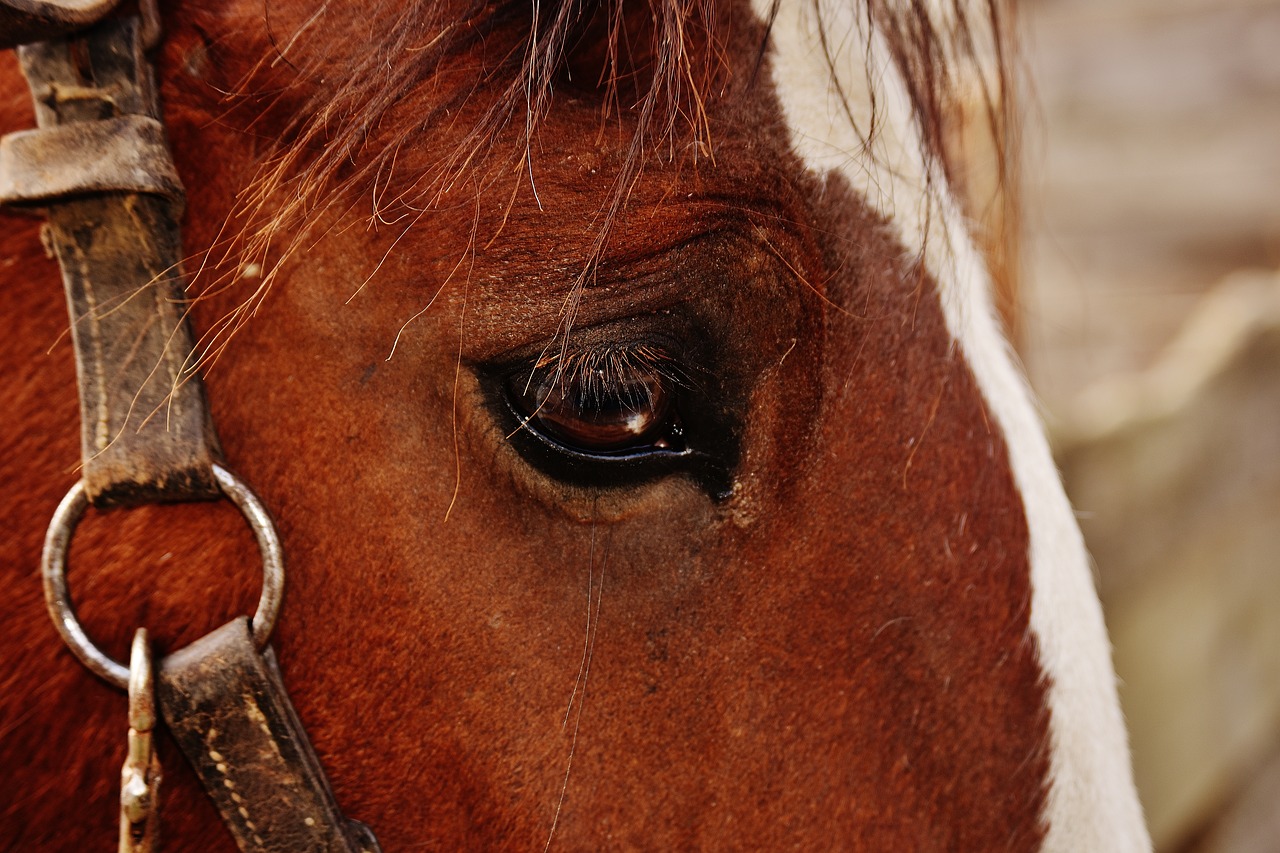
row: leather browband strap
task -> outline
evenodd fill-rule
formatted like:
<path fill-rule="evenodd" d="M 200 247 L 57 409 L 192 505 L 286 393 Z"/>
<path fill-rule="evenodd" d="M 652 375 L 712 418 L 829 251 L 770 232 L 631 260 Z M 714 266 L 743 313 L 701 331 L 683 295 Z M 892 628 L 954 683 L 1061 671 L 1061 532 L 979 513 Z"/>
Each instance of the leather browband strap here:
<path fill-rule="evenodd" d="M 248 618 L 239 618 L 163 660 L 157 681 L 158 699 L 166 722 L 243 851 L 311 851 L 327 853 L 377 853 L 379 846 L 371 832 L 360 822 L 346 820 L 340 813 L 323 772 L 284 689 L 272 650 L 260 654 L 254 647 Z"/>
<path fill-rule="evenodd" d="M 43 42 L 19 48 L 19 56 L 34 97 L 39 128 L 10 136 L 0 148 L 0 203 L 44 207 L 48 217 L 47 238 L 60 262 L 72 322 L 82 417 L 82 476 L 89 498 L 97 507 L 220 497 L 211 466 L 222 458 L 199 377 L 194 368 L 181 261 L 183 256 L 179 225 L 184 195 L 164 135 L 150 62 L 144 57 L 140 22 L 131 18 L 105 22 L 75 40 Z"/>

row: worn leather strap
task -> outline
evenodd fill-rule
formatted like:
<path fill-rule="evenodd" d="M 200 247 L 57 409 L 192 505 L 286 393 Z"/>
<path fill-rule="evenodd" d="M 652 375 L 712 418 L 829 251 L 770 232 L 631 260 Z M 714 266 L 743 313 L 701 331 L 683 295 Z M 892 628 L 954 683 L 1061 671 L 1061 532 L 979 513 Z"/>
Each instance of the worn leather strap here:
<path fill-rule="evenodd" d="M 270 647 L 261 654 L 254 647 L 249 619 L 239 618 L 162 661 L 156 690 L 163 717 L 242 850 L 278 853 L 377 853 L 380 849 L 370 829 L 356 821 L 349 821 L 340 814 L 324 772 L 289 700 Z"/>
<path fill-rule="evenodd" d="M 35 100 L 39 129 L 18 134 L 5 143 L 4 203 L 44 206 L 48 217 L 47 239 L 60 262 L 71 317 L 81 403 L 83 478 L 90 501 L 99 506 L 219 498 L 211 464 L 222 459 L 195 362 L 188 323 L 179 224 L 183 195 L 163 132 L 151 66 L 145 57 L 140 21 L 131 18 L 104 22 L 75 40 L 36 43 L 18 51 Z"/>
<path fill-rule="evenodd" d="M 131 115 L 118 118 L 76 123 L 12 133 L 0 140 L 0 202 L 7 204 L 33 204 L 54 202 L 72 196 L 113 192 L 157 195 L 170 199 L 179 210 L 183 199 L 183 187 L 170 159 L 164 125 L 150 116 Z"/>
<path fill-rule="evenodd" d="M 0 0 L 0 48 L 8 48 L 38 40 L 45 40 L 71 33 L 91 25 L 105 16 L 118 4 L 120 0 Z"/>

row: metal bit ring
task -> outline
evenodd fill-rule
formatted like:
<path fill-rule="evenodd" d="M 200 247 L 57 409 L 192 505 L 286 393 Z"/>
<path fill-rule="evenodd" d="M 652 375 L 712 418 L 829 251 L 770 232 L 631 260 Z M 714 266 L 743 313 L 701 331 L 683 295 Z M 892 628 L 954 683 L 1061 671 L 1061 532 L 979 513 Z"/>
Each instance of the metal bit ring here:
<path fill-rule="evenodd" d="M 65 574 L 67 557 L 71 540 L 88 504 L 83 482 L 77 482 L 67 493 L 53 515 L 45 538 L 41 567 L 46 603 L 56 629 L 71 650 L 87 668 L 109 683 L 121 689 L 128 689 L 130 668 L 104 654 L 88 636 L 79 622 L 72 606 Z M 282 599 L 284 580 L 283 551 L 277 532 L 263 504 L 244 482 L 229 471 L 215 463 L 213 473 L 224 495 L 240 509 L 256 539 L 263 563 L 263 585 L 257 609 L 251 620 L 254 643 L 260 649 L 264 648 L 276 623 Z"/>

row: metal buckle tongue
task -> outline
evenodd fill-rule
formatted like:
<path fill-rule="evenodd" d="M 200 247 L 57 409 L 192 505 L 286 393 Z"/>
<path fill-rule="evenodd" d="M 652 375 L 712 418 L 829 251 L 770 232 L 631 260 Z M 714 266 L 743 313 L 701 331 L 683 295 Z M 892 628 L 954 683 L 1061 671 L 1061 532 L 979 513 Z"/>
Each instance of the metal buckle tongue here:
<path fill-rule="evenodd" d="M 157 848 L 159 818 L 158 788 L 162 778 L 159 762 L 153 747 L 152 733 L 156 723 L 156 711 L 154 689 L 154 669 L 146 630 L 140 627 L 135 634 L 132 646 L 128 687 L 129 711 L 128 754 L 122 770 L 118 853 L 153 853 Z"/>

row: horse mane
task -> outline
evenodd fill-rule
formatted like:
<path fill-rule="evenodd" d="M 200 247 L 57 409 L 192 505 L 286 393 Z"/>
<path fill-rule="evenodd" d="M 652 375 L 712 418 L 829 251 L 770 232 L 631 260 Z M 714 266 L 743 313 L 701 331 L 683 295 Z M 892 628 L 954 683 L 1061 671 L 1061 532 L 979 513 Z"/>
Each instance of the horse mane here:
<path fill-rule="evenodd" d="M 710 0 L 375 0 L 353 20 L 328 22 L 334 4 L 326 3 L 308 17 L 281 27 L 267 3 L 261 57 L 227 98 L 227 111 L 249 114 L 248 124 L 282 126 L 238 200 L 217 261 L 201 268 L 231 270 L 212 283 L 196 281 L 195 290 L 218 291 L 242 269 L 261 270 L 256 289 L 206 334 L 204 358 L 216 357 L 238 327 L 257 310 L 285 261 L 315 240 L 316 224 L 372 195 L 367 224 L 409 230 L 460 186 L 473 186 L 477 194 L 506 182 L 509 210 L 522 183 L 538 204 L 538 135 L 558 90 L 590 90 L 601 102 L 600 133 L 619 132 L 626 150 L 574 288 L 578 292 L 604 254 L 611 227 L 648 162 L 687 156 L 715 159 L 707 108 L 731 81 L 722 42 L 735 22 L 727 3 Z M 1007 21 L 997 0 L 858 0 L 864 27 L 881 29 L 904 76 L 928 152 L 952 181 L 959 178 L 949 140 L 978 93 L 1004 185 L 1011 180 L 1009 66 L 1004 48 Z M 417 139 L 439 127 L 450 128 L 459 141 L 425 173 L 403 176 L 399 154 Z M 749 86 L 767 55 L 768 31 L 780 0 L 773 0 Z M 471 102 L 481 89 L 501 93 L 481 106 Z M 367 49 L 352 53 L 352 27 L 364 28 L 357 38 Z M 576 295 L 567 303 L 564 331 L 572 324 Z M 876 127 L 861 129 L 867 156 Z M 813 12 L 822 28 L 822 0 L 813 0 Z M 414 115 L 406 122 L 401 106 L 411 99 Z"/>

